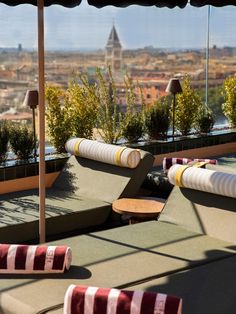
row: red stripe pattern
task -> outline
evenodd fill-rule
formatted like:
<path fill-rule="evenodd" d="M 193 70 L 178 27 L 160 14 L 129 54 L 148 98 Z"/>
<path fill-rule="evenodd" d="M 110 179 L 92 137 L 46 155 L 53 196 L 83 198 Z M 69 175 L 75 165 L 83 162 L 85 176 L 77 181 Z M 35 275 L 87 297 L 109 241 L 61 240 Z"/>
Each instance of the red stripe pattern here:
<path fill-rule="evenodd" d="M 7 267 L 7 256 L 10 245 L 6 244 L 2 244 L 0 250 L 0 269 L 6 269 Z"/>
<path fill-rule="evenodd" d="M 70 285 L 66 292 L 64 302 L 64 314 L 182 314 L 182 299 L 177 297 L 153 292 L 135 291 L 120 290 L 116 289 L 79 286 L 74 285 Z"/>
<path fill-rule="evenodd" d="M 46 272 L 50 273 L 53 272 L 57 273 L 62 272 L 69 269 L 71 262 L 72 255 L 70 247 L 64 246 L 44 246 L 24 245 L 4 244 L 0 244 L 0 273 L 35 273 Z"/>
<path fill-rule="evenodd" d="M 163 170 L 164 172 L 168 172 L 169 168 L 173 165 L 176 164 L 185 165 L 189 163 L 190 162 L 194 162 L 192 161 L 199 162 L 204 162 L 212 164 L 217 164 L 217 160 L 213 159 L 206 159 L 188 158 L 184 158 L 164 157 L 163 160 Z"/>

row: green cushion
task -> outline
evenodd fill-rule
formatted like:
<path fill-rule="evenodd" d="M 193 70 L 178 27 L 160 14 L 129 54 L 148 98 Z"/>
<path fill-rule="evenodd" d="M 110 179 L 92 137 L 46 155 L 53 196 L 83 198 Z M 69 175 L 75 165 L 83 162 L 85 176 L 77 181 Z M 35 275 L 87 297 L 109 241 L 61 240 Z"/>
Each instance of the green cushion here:
<path fill-rule="evenodd" d="M 57 275 L 0 275 L 0 309 L 7 314 L 10 308 L 15 309 L 14 314 L 21 314 L 36 313 L 40 310 L 62 303 L 66 289 L 71 284 L 79 284 L 106 287 L 123 287 L 130 286 L 142 280 L 152 279 L 176 272 L 198 265 L 204 264 L 234 254 L 234 250 L 230 248 L 232 244 L 189 231 L 173 225 L 153 221 L 74 237 L 53 242 L 53 244 L 71 246 L 73 254 L 72 266 L 68 273 Z"/>
<path fill-rule="evenodd" d="M 225 164 L 217 164 L 219 165 L 207 164 L 205 167 L 205 168 L 216 171 L 224 172 L 232 174 L 230 173 L 232 173 L 236 174 L 236 160 L 235 158 L 235 163 L 231 164 L 233 163 Z"/>
<path fill-rule="evenodd" d="M 154 158 L 149 152 L 140 151 L 141 155 L 141 160 L 138 166 L 133 169 L 121 167 L 74 156 L 71 156 L 66 165 L 54 184 L 54 187 L 62 190 L 73 191 L 74 194 L 88 198 L 96 199 L 111 203 L 115 200 L 121 197 L 132 197 L 136 195 L 149 170 L 150 170 L 153 164 Z"/>
<path fill-rule="evenodd" d="M 133 286 L 128 289 L 152 291 L 179 296 L 183 298 L 183 314 L 226 314 L 235 313 L 235 293 L 236 271 L 236 257 L 232 257 L 219 261 L 218 261 L 185 271 L 176 273 L 171 275 Z"/>
<path fill-rule="evenodd" d="M 46 232 L 47 236 L 58 235 L 66 232 L 90 227 L 99 225 L 105 222 L 109 215 L 111 210 L 111 205 L 103 201 L 94 199 L 84 198 L 73 195 L 67 191 L 59 191 L 55 189 L 47 189 L 46 208 Z M 38 206 L 39 201 L 38 194 L 38 190 L 28 190 L 30 191 L 25 191 L 6 194 L 0 196 L 1 207 L 0 208 L 0 214 L 2 217 L 0 221 L 0 236 L 1 242 L 12 243 L 27 241 L 38 238 L 38 228 L 39 211 Z"/>
<path fill-rule="evenodd" d="M 149 153 L 140 150 L 141 156 L 141 160 L 138 166 L 134 169 L 124 168 L 73 156 L 69 158 L 64 168 L 55 182 L 52 188 L 47 190 L 46 195 L 46 236 L 57 235 L 71 231 L 88 228 L 100 225 L 106 222 L 111 212 L 111 205 L 112 201 L 120 197 L 133 197 L 138 191 L 148 171 L 152 166 L 154 157 Z M 10 243 L 27 241 L 38 238 L 38 231 L 39 205 L 38 190 L 30 190 L 0 195 L 0 215 L 2 218 L 0 221 L 0 241 Z"/>
<path fill-rule="evenodd" d="M 168 222 L 199 233 L 205 234 L 231 242 L 236 242 L 236 199 L 190 189 L 184 188 L 174 187 L 166 203 L 160 216 L 159 221 Z"/>

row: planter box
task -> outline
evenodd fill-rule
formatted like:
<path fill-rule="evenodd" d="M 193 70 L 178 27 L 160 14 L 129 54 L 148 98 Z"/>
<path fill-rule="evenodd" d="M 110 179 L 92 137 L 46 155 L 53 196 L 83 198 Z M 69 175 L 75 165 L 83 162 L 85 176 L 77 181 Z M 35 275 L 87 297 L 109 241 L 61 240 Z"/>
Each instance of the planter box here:
<path fill-rule="evenodd" d="M 156 140 L 131 144 L 129 144 L 130 147 L 137 148 L 148 151 L 154 155 L 165 154 L 173 152 L 185 151 L 186 150 L 218 145 L 229 143 L 236 142 L 236 129 L 230 129 L 232 130 L 216 131 L 204 136 L 194 136 L 192 135 L 184 137 L 176 137 L 173 142 L 172 138 L 165 141 L 163 140 Z"/>
<path fill-rule="evenodd" d="M 158 140 L 146 142 L 144 141 L 127 145 L 127 146 L 144 150 L 151 152 L 155 157 L 154 167 L 162 164 L 163 157 L 167 156 L 174 157 L 192 157 L 199 158 L 210 157 L 230 153 L 236 153 L 236 129 L 230 129 L 232 130 L 217 131 L 205 136 L 200 136 L 176 137 L 174 141 L 172 139 L 159 141 Z M 38 188 L 38 181 L 39 167 L 38 162 L 32 161 L 25 163 L 22 161 L 18 161 L 13 164 L 8 162 L 4 165 L 0 165 L 0 194 L 26 189 L 34 188 Z M 54 181 L 57 176 L 64 166 L 69 157 L 64 155 L 62 156 L 47 156 L 46 165 L 46 186 L 49 187 Z"/>
<path fill-rule="evenodd" d="M 156 158 L 155 157 L 154 167 L 162 164 L 163 157 L 192 157 L 199 158 L 210 157 L 230 153 L 236 153 L 236 129 L 230 129 L 232 130 L 216 131 L 211 133 L 211 134 L 203 136 L 198 136 L 176 137 L 173 142 L 173 138 L 165 141 L 161 141 L 141 142 L 127 145 L 130 147 L 144 150 L 148 151 L 153 154 Z"/>
<path fill-rule="evenodd" d="M 34 161 L 30 161 L 26 163 L 22 161 L 11 165 L 0 166 L 0 194 L 3 194 L 23 190 L 38 188 L 39 184 L 39 163 Z M 52 159 L 47 159 L 45 164 L 46 170 L 46 187 L 50 187 L 60 172 L 63 168 L 69 157 L 59 157 Z"/>

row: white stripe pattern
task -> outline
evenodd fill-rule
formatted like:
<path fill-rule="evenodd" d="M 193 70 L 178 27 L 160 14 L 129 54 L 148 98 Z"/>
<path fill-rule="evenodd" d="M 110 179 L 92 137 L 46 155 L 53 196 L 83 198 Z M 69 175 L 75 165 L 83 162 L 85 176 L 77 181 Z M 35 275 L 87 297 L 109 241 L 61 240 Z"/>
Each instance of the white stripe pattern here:
<path fill-rule="evenodd" d="M 98 289 L 97 287 L 88 287 L 85 293 L 84 314 L 93 314 L 94 304 L 95 295 Z"/>
<path fill-rule="evenodd" d="M 32 246 L 34 245 L 30 246 L 29 245 L 27 252 L 26 261 L 25 268 L 28 270 L 33 270 L 34 266 L 34 262 L 35 252 L 37 248 L 37 246 Z"/>
<path fill-rule="evenodd" d="M 134 291 L 134 292 L 131 304 L 130 314 L 140 314 L 141 306 L 143 295 L 144 292 L 142 291 Z"/>
<path fill-rule="evenodd" d="M 189 167 L 183 172 L 182 177 L 182 183 L 184 187 L 193 189 L 207 192 L 226 196 L 236 198 L 236 175 L 212 170 L 193 167 Z M 171 183 L 175 185 L 177 180 L 175 179 L 177 170 L 183 166 L 179 165 L 173 165 L 169 170 L 168 174 L 168 178 Z"/>
<path fill-rule="evenodd" d="M 165 312 L 165 306 L 167 295 L 159 293 L 158 292 L 156 299 L 154 310 L 154 313 L 157 314 L 164 314 Z"/>
<path fill-rule="evenodd" d="M 66 291 L 66 293 L 64 298 L 64 302 L 63 313 L 66 314 L 71 314 L 71 307 L 72 297 L 73 291 L 76 286 L 72 284 L 71 284 Z"/>
<path fill-rule="evenodd" d="M 120 290 L 112 288 L 109 293 L 108 297 L 107 306 L 107 314 L 115 314 L 116 312 L 118 299 L 120 294 Z"/>
<path fill-rule="evenodd" d="M 19 246 L 15 245 L 11 245 L 9 248 L 7 258 L 7 269 L 10 270 L 14 270 L 15 268 L 15 259 L 17 248 Z"/>
<path fill-rule="evenodd" d="M 65 262 L 64 262 L 65 264 L 63 268 L 65 267 L 66 270 L 70 270 L 69 269 L 71 265 L 72 259 L 72 251 L 70 247 L 67 247 L 65 255 L 66 259 L 65 257 Z"/>
<path fill-rule="evenodd" d="M 46 253 L 45 262 L 44 270 L 51 270 L 53 266 L 54 255 L 56 247 L 57 246 L 48 246 Z"/>

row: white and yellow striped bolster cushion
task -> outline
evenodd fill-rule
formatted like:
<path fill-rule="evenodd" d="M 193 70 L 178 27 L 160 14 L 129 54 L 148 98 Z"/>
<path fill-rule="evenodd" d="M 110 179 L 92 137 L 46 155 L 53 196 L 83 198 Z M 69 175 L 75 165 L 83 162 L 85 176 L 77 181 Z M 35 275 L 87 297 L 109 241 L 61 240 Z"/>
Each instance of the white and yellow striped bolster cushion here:
<path fill-rule="evenodd" d="M 176 164 L 171 167 L 168 172 L 168 178 L 170 182 L 174 185 L 179 185 L 179 186 L 220 195 L 236 198 L 236 175 L 207 169 L 200 168 L 198 167 L 184 166 Z"/>
<path fill-rule="evenodd" d="M 68 140 L 65 147 L 66 147 L 67 152 L 77 156 L 102 162 L 119 166 L 123 167 L 134 168 L 138 165 L 141 159 L 141 155 L 139 150 L 121 146 L 103 143 L 97 141 L 80 138 L 73 138 Z"/>

